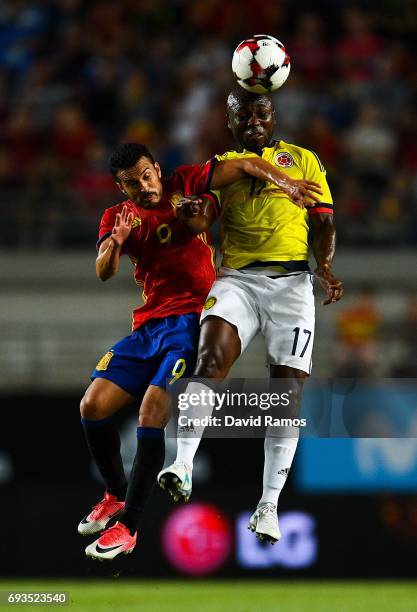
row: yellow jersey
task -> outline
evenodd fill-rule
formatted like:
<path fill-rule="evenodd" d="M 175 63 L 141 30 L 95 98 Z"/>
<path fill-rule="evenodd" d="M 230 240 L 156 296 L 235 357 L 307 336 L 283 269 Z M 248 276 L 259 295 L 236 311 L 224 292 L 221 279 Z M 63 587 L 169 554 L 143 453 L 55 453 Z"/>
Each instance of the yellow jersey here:
<path fill-rule="evenodd" d="M 221 207 L 221 234 L 223 266 L 238 269 L 254 262 L 275 262 L 308 261 L 308 215 L 321 212 L 332 213 L 333 203 L 326 177 L 326 172 L 317 156 L 311 151 L 285 142 L 281 140 L 263 148 L 262 157 L 294 179 L 303 179 L 317 182 L 323 191 L 322 202 L 311 209 L 302 209 L 292 203 L 288 196 L 272 183 L 266 183 L 251 177 L 243 179 L 216 191 Z M 243 152 L 231 151 L 216 156 L 216 160 L 224 160 L 258 156 L 250 151 L 244 150 Z"/>

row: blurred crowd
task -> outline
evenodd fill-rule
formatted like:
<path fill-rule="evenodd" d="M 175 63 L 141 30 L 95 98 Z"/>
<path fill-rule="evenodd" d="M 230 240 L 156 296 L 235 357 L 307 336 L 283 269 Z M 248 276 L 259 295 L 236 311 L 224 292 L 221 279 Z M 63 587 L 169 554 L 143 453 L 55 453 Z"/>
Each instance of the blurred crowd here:
<path fill-rule="evenodd" d="M 335 346 L 333 368 L 334 377 L 348 378 L 365 377 L 371 378 L 380 377 L 417 378 L 417 356 L 415 348 L 417 341 L 417 298 L 413 295 L 401 301 L 403 305 L 395 318 L 387 319 L 379 307 L 378 302 L 384 296 L 366 286 L 350 296 L 350 303 L 346 304 L 342 303 L 337 313 Z"/>
<path fill-rule="evenodd" d="M 230 59 L 237 43 L 255 33 L 269 33 L 284 41 L 292 60 L 292 72 L 285 86 L 274 95 L 278 113 L 277 137 L 313 149 L 327 168 L 336 206 L 339 244 L 369 246 L 413 245 L 417 244 L 417 74 L 414 67 L 417 4 L 411 0 L 375 0 L 355 5 L 344 0 L 309 3 L 285 0 L 141 0 L 2 0 L 0 7 L 0 187 L 3 246 L 16 249 L 76 248 L 92 244 L 101 210 L 120 199 L 108 171 L 108 155 L 118 142 L 135 140 L 149 146 L 167 174 L 179 164 L 202 161 L 232 146 L 225 119 L 225 97 L 234 84 Z"/>

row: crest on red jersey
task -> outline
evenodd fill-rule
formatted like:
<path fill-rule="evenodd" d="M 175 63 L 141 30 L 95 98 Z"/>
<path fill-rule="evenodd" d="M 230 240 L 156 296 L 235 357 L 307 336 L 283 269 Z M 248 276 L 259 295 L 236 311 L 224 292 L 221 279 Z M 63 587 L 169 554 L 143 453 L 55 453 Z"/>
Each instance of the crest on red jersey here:
<path fill-rule="evenodd" d="M 170 204 L 175 208 L 178 203 L 184 196 L 180 191 L 176 191 L 172 193 L 170 199 Z"/>
<path fill-rule="evenodd" d="M 288 167 L 292 167 L 294 165 L 294 161 L 290 153 L 286 152 L 281 152 L 276 156 L 275 161 L 275 162 L 278 166 L 288 168 Z"/>

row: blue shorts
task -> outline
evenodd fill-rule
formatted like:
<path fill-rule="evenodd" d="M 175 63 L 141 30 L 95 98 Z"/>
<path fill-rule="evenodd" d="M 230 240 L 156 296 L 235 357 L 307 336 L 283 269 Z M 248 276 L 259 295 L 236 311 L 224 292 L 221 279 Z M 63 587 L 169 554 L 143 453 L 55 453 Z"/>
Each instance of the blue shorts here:
<path fill-rule="evenodd" d="M 191 376 L 196 360 L 199 331 L 199 316 L 195 313 L 175 315 L 160 319 L 154 319 L 141 326 L 134 332 L 117 343 L 101 358 L 91 376 L 92 379 L 103 378 L 110 380 L 136 398 L 141 398 L 149 385 L 156 385 L 164 389 L 169 384 L 175 383 L 178 378 Z"/>

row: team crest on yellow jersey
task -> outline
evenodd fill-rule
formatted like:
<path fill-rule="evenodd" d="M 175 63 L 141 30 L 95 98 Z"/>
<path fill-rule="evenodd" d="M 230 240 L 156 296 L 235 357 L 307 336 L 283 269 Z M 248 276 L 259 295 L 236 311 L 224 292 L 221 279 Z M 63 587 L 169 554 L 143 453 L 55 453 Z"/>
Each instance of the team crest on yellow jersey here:
<path fill-rule="evenodd" d="M 290 153 L 286 152 L 280 152 L 275 158 L 275 162 L 278 166 L 287 168 L 293 166 L 294 162 L 293 158 Z"/>
<path fill-rule="evenodd" d="M 142 222 L 142 220 L 138 217 L 134 217 L 133 221 L 132 222 L 132 226 L 131 224 L 132 229 L 133 229 L 140 226 Z"/>
<path fill-rule="evenodd" d="M 204 305 L 204 310 L 208 310 L 212 308 L 216 303 L 217 302 L 217 298 L 213 296 L 209 297 L 208 297 Z"/>
<path fill-rule="evenodd" d="M 106 371 L 108 367 L 110 361 L 114 355 L 113 351 L 108 351 L 99 361 L 96 366 L 96 370 L 101 371 Z"/>

